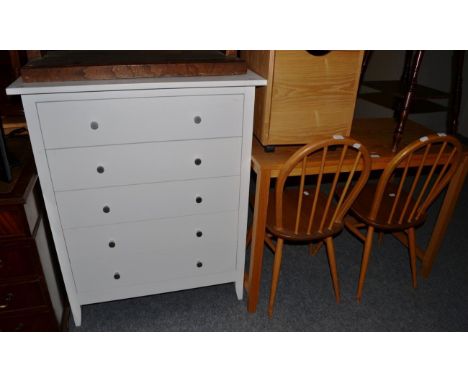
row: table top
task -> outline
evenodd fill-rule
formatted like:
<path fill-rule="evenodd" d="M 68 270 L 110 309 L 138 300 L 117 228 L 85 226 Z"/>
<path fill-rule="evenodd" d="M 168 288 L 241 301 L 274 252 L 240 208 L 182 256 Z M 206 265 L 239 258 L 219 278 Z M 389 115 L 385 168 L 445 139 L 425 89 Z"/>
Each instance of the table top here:
<path fill-rule="evenodd" d="M 379 170 L 385 168 L 388 163 L 396 154 L 392 152 L 392 142 L 395 125 L 395 121 L 390 118 L 377 118 L 373 119 L 358 119 L 354 120 L 351 132 L 351 137 L 362 143 L 368 150 L 371 155 L 371 170 Z M 276 146 L 275 152 L 266 152 L 258 140 L 254 138 L 252 150 L 252 167 L 258 173 L 260 170 L 265 171 L 271 171 L 271 177 L 277 177 L 281 167 L 285 162 L 300 146 Z M 434 131 L 418 123 L 408 120 L 406 124 L 404 133 L 399 147 L 401 149 L 420 137 L 434 134 Z M 307 170 L 318 170 L 319 161 L 315 162 L 311 160 Z M 335 152 L 330 153 L 331 157 L 335 156 L 338 162 L 340 151 Z M 464 147 L 465 155 L 468 155 L 468 147 Z M 325 169 L 326 172 L 333 172 L 333 168 Z M 414 158 L 416 163 L 418 158 Z M 343 168 L 346 169 L 346 163 Z M 295 175 L 294 170 L 292 175 Z"/>

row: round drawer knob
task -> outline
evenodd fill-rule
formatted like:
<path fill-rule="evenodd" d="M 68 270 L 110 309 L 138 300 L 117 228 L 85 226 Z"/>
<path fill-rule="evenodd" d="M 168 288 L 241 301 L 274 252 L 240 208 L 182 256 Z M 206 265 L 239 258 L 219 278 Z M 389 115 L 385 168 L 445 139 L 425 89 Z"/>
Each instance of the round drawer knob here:
<path fill-rule="evenodd" d="M 203 235 L 202 230 L 201 232 L 200 230 L 196 232 L 196 236 L 198 237 L 202 237 Z"/>
<path fill-rule="evenodd" d="M 114 248 L 116 246 L 115 241 L 110 241 L 108 244 L 110 248 Z"/>
<path fill-rule="evenodd" d="M 194 123 L 196 124 L 200 124 L 202 119 L 201 118 L 200 116 L 195 116 L 194 119 Z"/>
<path fill-rule="evenodd" d="M 90 124 L 91 129 L 93 130 L 97 130 L 99 126 L 100 125 L 96 122 L 94 121 L 93 120 Z"/>
<path fill-rule="evenodd" d="M 202 197 L 198 196 L 196 198 L 196 203 L 200 204 L 202 201 L 203 200 Z"/>
<path fill-rule="evenodd" d="M 196 265 L 199 269 L 200 268 L 203 266 L 203 263 L 200 261 L 198 261 Z"/>
<path fill-rule="evenodd" d="M 109 213 L 110 211 L 110 207 L 108 206 L 104 206 L 103 209 L 104 214 L 105 213 Z"/>
<path fill-rule="evenodd" d="M 118 280 L 119 278 L 120 280 L 120 275 L 117 271 L 114 275 L 114 279 Z"/>
<path fill-rule="evenodd" d="M 97 172 L 101 174 L 104 173 L 104 167 L 102 166 L 98 166 L 96 170 L 97 170 Z"/>
<path fill-rule="evenodd" d="M 196 166 L 197 164 L 197 166 L 201 165 L 202 162 L 200 158 L 196 158 L 194 162 Z"/>
<path fill-rule="evenodd" d="M 0 269 L 3 267 L 4 263 L 2 259 L 0 259 Z"/>

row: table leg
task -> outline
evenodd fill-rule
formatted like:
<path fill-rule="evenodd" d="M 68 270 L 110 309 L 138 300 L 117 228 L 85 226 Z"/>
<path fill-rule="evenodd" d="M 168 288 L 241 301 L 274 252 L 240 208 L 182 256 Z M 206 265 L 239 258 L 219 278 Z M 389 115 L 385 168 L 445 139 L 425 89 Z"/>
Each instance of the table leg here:
<path fill-rule="evenodd" d="M 449 185 L 434 228 L 431 238 L 422 261 L 422 269 L 421 273 L 424 278 L 428 277 L 431 271 L 434 260 L 441 245 L 460 193 L 463 186 L 468 169 L 468 156 L 464 156 L 462 163 L 457 171 Z"/>
<path fill-rule="evenodd" d="M 270 171 L 260 171 L 257 174 L 255 197 L 252 228 L 252 236 L 250 260 L 250 265 L 247 285 L 248 289 L 247 308 L 248 312 L 255 313 L 258 301 L 260 284 L 265 235 L 269 193 L 270 183 Z"/>

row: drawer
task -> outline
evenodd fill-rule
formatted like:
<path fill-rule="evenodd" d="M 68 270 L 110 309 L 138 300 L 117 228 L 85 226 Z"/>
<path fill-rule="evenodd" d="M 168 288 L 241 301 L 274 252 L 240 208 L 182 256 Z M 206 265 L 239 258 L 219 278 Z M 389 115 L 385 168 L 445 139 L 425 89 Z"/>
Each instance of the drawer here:
<path fill-rule="evenodd" d="M 110 224 L 133 221 L 154 219 L 237 210 L 239 202 L 239 186 L 240 178 L 236 176 L 185 181 L 167 182 L 126 186 L 70 191 L 57 192 L 56 196 L 62 227 L 66 229 L 70 228 Z"/>
<path fill-rule="evenodd" d="M 241 138 L 224 138 L 220 139 L 164 142 L 156 142 L 136 144 L 66 149 L 48 150 L 47 154 L 54 190 L 59 191 L 156 182 L 178 180 L 185 180 L 201 178 L 240 175 L 241 149 Z"/>
<path fill-rule="evenodd" d="M 21 310 L 46 306 L 47 303 L 41 287 L 41 281 L 33 281 L 29 282 L 15 283 L 0 285 L 0 314 Z"/>
<path fill-rule="evenodd" d="M 0 243 L 0 281 L 7 278 L 20 277 L 33 276 L 41 273 L 40 267 L 38 261 L 38 256 L 35 243 L 33 239 L 19 241 L 17 240 L 6 243 Z"/>
<path fill-rule="evenodd" d="M 157 141 L 242 136 L 243 103 L 244 99 L 243 95 L 206 95 L 204 96 L 182 96 L 160 97 L 65 101 L 57 102 L 43 102 L 37 104 L 41 128 L 46 148 L 59 148 Z"/>
<path fill-rule="evenodd" d="M 0 317 L 0 332 L 13 332 L 15 331 L 22 332 L 55 331 L 58 331 L 59 327 L 57 323 L 53 312 L 49 311 L 50 312 L 33 313 L 20 315 L 16 316 Z"/>
<path fill-rule="evenodd" d="M 142 284 L 154 284 L 168 280 L 199 276 L 235 270 L 236 264 L 237 236 L 237 211 L 216 214 L 191 216 L 150 221 L 118 224 L 91 228 L 79 228 L 64 231 L 68 250 L 78 293 L 94 292 Z"/>

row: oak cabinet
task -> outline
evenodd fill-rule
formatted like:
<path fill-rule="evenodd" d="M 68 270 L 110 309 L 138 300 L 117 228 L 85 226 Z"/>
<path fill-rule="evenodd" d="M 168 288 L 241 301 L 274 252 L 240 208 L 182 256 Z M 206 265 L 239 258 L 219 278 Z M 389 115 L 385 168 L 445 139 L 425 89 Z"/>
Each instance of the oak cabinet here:
<path fill-rule="evenodd" d="M 304 144 L 337 134 L 349 136 L 353 117 L 363 56 L 363 51 L 310 51 L 241 51 L 241 57 L 246 60 L 249 68 L 266 78 L 268 82 L 266 87 L 257 88 L 256 92 L 254 134 L 262 145 Z"/>

